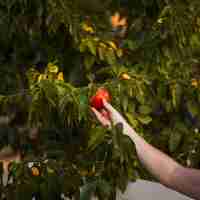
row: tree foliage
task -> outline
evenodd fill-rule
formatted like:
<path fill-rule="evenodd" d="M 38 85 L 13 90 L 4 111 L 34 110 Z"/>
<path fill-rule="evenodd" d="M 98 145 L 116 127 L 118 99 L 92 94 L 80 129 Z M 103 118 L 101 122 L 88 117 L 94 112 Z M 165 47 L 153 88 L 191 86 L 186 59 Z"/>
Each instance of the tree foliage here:
<path fill-rule="evenodd" d="M 1 67 L 0 106 L 1 116 L 8 116 L 8 126 L 2 125 L 0 140 L 1 148 L 9 145 L 16 149 L 20 149 L 24 157 L 20 164 L 13 163 L 10 168 L 10 181 L 6 188 L 1 184 L 0 190 L 4 191 L 7 199 L 30 199 L 34 197 L 40 199 L 60 199 L 61 194 L 70 197 L 74 195 L 78 199 L 88 199 L 90 195 L 94 193 L 101 199 L 115 199 L 115 189 L 119 187 L 122 191 L 126 188 L 127 181 L 142 178 L 153 179 L 143 168 L 138 161 L 133 145 L 128 138 L 122 135 L 120 126 L 114 127 L 113 131 L 103 130 L 90 114 L 89 99 L 100 86 L 108 89 L 112 96 L 112 103 L 126 118 L 129 123 L 149 142 L 167 153 L 179 162 L 189 167 L 200 167 L 199 153 L 200 149 L 200 113 L 199 106 L 200 96 L 199 61 L 200 51 L 200 0 L 145 0 L 139 1 L 113 0 L 72 0 L 11 0 L 0 2 L 0 61 Z M 30 127 L 37 127 L 39 130 L 35 136 L 31 134 Z M 39 171 L 39 176 L 34 176 L 32 172 L 34 165 Z"/>

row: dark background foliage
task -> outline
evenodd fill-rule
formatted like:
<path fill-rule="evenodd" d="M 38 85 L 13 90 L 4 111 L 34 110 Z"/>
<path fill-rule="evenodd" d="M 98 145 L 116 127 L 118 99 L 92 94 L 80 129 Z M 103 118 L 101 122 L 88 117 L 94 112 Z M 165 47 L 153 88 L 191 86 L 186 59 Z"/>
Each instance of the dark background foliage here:
<path fill-rule="evenodd" d="M 102 199 L 114 199 L 114 192 L 116 188 L 125 189 L 127 181 L 142 178 L 153 179 L 139 164 L 132 144 L 127 137 L 121 135 L 121 127 L 115 127 L 111 133 L 101 128 L 89 111 L 89 99 L 95 92 L 98 87 L 104 86 L 109 90 L 112 96 L 112 103 L 127 119 L 130 124 L 149 142 L 158 147 L 183 164 L 189 167 L 200 168 L 200 132 L 199 86 L 200 24 L 200 5 L 199 0 L 144 0 L 140 1 L 116 0 L 83 0 L 6 0 L 0 2 L 0 77 L 1 81 L 0 90 L 1 133 L 0 142 L 2 148 L 9 145 L 22 152 L 23 160 L 20 164 L 12 164 L 11 173 L 15 180 L 6 187 L 0 186 L 8 199 L 29 199 L 33 196 L 40 199 L 59 199 L 61 193 L 67 196 L 74 195 L 78 198 L 87 199 L 89 194 L 94 192 Z M 114 27 L 110 23 L 110 17 L 117 11 L 121 13 L 121 18 L 127 17 L 128 27 Z M 40 170 L 40 175 L 36 177 L 31 175 L 30 162 Z M 58 72 L 52 72 L 52 66 L 64 74 L 65 81 L 56 79 Z M 125 80 L 120 77 L 123 73 L 127 74 L 131 79 Z M 89 26 L 91 31 L 85 30 L 84 25 Z M 83 187 L 80 195 L 79 186 Z"/>

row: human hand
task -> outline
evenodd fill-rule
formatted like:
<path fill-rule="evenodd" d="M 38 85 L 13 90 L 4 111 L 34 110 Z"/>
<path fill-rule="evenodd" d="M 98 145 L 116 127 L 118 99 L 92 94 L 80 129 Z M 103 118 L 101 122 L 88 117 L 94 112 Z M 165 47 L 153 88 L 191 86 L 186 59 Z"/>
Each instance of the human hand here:
<path fill-rule="evenodd" d="M 105 100 L 103 100 L 103 105 L 105 109 L 106 113 L 107 111 L 108 113 L 109 118 L 107 117 L 103 114 L 97 110 L 93 107 L 91 109 L 101 124 L 105 127 L 111 128 L 112 122 L 114 126 L 119 123 L 121 123 L 123 126 L 123 133 L 127 135 L 128 135 L 135 131 L 131 128 L 131 127 L 119 112 L 114 108 L 113 108 L 111 104 L 110 104 Z"/>

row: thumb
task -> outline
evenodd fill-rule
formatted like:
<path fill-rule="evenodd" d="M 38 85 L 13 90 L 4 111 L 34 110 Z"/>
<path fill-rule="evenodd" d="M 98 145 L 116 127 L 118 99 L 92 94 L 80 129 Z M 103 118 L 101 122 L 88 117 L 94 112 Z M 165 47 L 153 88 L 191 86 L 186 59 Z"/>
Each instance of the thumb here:
<path fill-rule="evenodd" d="M 103 105 L 106 110 L 112 114 L 113 113 L 117 111 L 112 107 L 112 105 L 108 103 L 105 99 L 101 100 L 103 101 Z"/>
<path fill-rule="evenodd" d="M 120 122 L 123 123 L 127 122 L 126 121 L 118 111 L 110 104 L 105 100 L 103 100 L 103 104 L 105 109 L 109 112 L 110 116 L 111 119 L 114 124 L 116 124 Z"/>

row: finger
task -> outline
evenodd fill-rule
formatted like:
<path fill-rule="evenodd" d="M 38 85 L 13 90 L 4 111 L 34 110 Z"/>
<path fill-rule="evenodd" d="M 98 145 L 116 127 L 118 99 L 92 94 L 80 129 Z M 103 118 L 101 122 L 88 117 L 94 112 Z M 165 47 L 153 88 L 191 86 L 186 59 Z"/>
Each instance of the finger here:
<path fill-rule="evenodd" d="M 110 118 L 114 124 L 114 125 L 120 122 L 123 123 L 126 121 L 116 109 L 112 107 L 112 105 L 107 102 L 108 101 L 103 100 L 103 104 L 105 108 L 109 113 Z"/>
<path fill-rule="evenodd" d="M 109 126 L 110 126 L 110 124 L 109 120 L 107 120 L 104 116 L 103 118 L 102 114 L 93 107 L 91 107 L 91 109 L 95 115 L 102 125 L 106 127 Z"/>
<path fill-rule="evenodd" d="M 111 113 L 115 113 L 116 111 L 112 106 L 112 105 L 108 103 L 104 98 L 103 100 L 103 104 L 106 109 L 107 110 Z"/>
<path fill-rule="evenodd" d="M 93 109 L 95 108 L 90 107 L 90 112 L 91 110 L 90 115 L 92 119 L 96 119 L 97 118 L 97 114 Z"/>
<path fill-rule="evenodd" d="M 91 109 L 95 115 L 98 120 L 101 121 L 102 121 L 102 117 L 103 118 L 100 112 L 98 111 L 93 107 L 91 107 Z"/>

